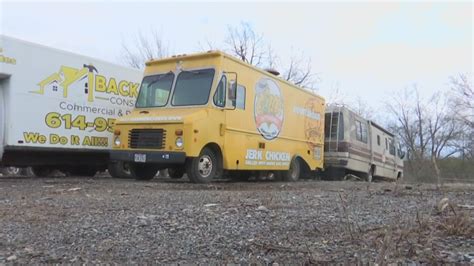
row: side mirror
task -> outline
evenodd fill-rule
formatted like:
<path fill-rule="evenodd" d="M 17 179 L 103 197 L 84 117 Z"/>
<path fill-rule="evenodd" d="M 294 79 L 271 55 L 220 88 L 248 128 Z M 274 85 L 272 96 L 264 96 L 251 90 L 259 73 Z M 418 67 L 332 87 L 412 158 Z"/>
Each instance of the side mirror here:
<path fill-rule="evenodd" d="M 228 84 L 228 96 L 230 100 L 234 101 L 236 98 L 237 86 L 237 82 L 234 80 L 230 80 Z"/>

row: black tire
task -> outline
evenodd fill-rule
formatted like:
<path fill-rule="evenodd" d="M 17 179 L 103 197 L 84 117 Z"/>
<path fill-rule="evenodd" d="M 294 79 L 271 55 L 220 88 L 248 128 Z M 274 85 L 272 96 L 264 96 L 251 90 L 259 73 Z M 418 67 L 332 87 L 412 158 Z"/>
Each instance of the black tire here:
<path fill-rule="evenodd" d="M 74 167 L 66 168 L 63 172 L 68 176 L 76 176 L 89 177 L 93 177 L 96 175 L 97 171 L 98 170 L 94 167 L 86 166 L 76 166 L 78 167 Z"/>
<path fill-rule="evenodd" d="M 182 167 L 177 167 L 173 168 L 168 168 L 168 174 L 170 178 L 174 179 L 178 179 L 182 178 L 185 172 L 185 169 Z"/>
<path fill-rule="evenodd" d="M 31 170 L 34 176 L 39 177 L 46 177 L 52 174 L 54 170 L 53 168 L 41 166 L 34 166 L 36 167 L 32 167 Z"/>
<path fill-rule="evenodd" d="M 5 168 L 1 168 L 1 172 L 3 175 L 4 176 L 10 177 L 14 177 L 23 175 L 23 168 L 15 167 L 3 167 Z"/>
<path fill-rule="evenodd" d="M 373 181 L 374 169 L 374 168 L 372 165 L 365 176 L 365 180 L 370 183 Z"/>
<path fill-rule="evenodd" d="M 204 148 L 198 157 L 188 159 L 186 163 L 186 172 L 191 182 L 196 183 L 208 183 L 212 181 L 215 177 L 217 172 L 218 164 L 217 156 L 213 150 L 208 148 Z"/>
<path fill-rule="evenodd" d="M 155 165 L 139 163 L 130 163 L 129 168 L 130 166 L 130 171 L 133 178 L 137 180 L 149 180 L 153 179 L 156 175 L 158 171 L 158 167 L 155 166 Z"/>
<path fill-rule="evenodd" d="M 114 178 L 124 179 L 128 178 L 132 178 L 128 164 L 123 162 L 110 162 L 108 165 L 108 171 L 110 175 Z"/>
<path fill-rule="evenodd" d="M 301 169 L 302 167 L 300 162 L 299 159 L 295 158 L 291 161 L 289 170 L 283 172 L 283 180 L 287 182 L 294 182 L 299 180 L 301 173 Z"/>

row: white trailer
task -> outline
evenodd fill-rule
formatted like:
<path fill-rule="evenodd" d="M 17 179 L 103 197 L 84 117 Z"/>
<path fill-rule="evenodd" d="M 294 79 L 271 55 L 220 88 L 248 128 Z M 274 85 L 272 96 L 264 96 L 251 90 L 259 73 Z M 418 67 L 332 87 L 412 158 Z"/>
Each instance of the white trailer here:
<path fill-rule="evenodd" d="M 108 155 L 112 145 L 113 127 L 116 118 L 126 114 L 133 108 L 137 96 L 142 75 L 141 71 L 127 68 L 92 58 L 47 47 L 0 35 L 0 166 L 32 166 L 33 172 L 39 176 L 47 175 L 56 168 L 77 175 L 93 176 L 97 171 L 105 169 L 109 163 Z"/>

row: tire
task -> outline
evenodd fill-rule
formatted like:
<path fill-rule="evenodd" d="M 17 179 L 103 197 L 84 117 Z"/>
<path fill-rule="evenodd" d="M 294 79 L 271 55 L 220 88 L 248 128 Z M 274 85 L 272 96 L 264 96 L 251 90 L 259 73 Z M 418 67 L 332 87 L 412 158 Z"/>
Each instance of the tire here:
<path fill-rule="evenodd" d="M 302 167 L 300 162 L 299 159 L 295 158 L 291 161 L 289 170 L 283 172 L 283 180 L 289 182 L 294 182 L 299 180 L 301 173 L 301 169 Z"/>
<path fill-rule="evenodd" d="M 158 167 L 155 166 L 155 165 L 139 163 L 130 163 L 129 167 L 130 167 L 131 176 L 137 180 L 144 180 L 144 181 L 153 179 L 156 175 L 158 171 Z"/>
<path fill-rule="evenodd" d="M 198 157 L 188 159 L 186 166 L 186 172 L 191 182 L 196 183 L 207 183 L 211 182 L 216 175 L 218 166 L 218 162 L 216 154 L 213 150 L 208 148 L 204 148 Z"/>
<path fill-rule="evenodd" d="M 31 170 L 34 176 L 39 177 L 46 177 L 52 174 L 54 170 L 55 169 L 53 169 L 49 167 L 39 166 L 34 166 L 36 167 L 32 167 Z"/>
<path fill-rule="evenodd" d="M 3 175 L 4 176 L 13 177 L 17 176 L 21 176 L 23 172 L 23 170 L 22 168 L 14 167 L 4 167 L 6 168 L 1 168 L 1 172 Z"/>
<path fill-rule="evenodd" d="M 374 167 L 371 166 L 369 170 L 365 176 L 366 181 L 370 183 L 373 181 Z"/>
<path fill-rule="evenodd" d="M 170 178 L 174 179 L 178 179 L 182 178 L 186 170 L 181 167 L 177 167 L 175 168 L 168 168 L 168 174 Z"/>
<path fill-rule="evenodd" d="M 114 178 L 124 179 L 128 178 L 132 178 L 128 164 L 127 164 L 123 162 L 110 162 L 108 165 L 108 171 L 110 175 Z"/>

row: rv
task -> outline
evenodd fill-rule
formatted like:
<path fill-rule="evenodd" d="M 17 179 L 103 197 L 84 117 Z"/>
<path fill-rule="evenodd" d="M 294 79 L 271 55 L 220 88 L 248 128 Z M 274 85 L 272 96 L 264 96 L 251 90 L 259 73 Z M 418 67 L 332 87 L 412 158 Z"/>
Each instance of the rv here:
<path fill-rule="evenodd" d="M 330 178 L 335 178 L 342 177 L 349 173 L 353 173 L 360 176 L 371 182 L 374 176 L 383 178 L 394 179 L 400 179 L 403 175 L 403 159 L 404 155 L 394 135 L 382 127 L 372 121 L 365 119 L 346 107 L 342 106 L 331 105 L 326 109 L 325 118 L 325 136 L 324 155 L 325 175 Z"/>
<path fill-rule="evenodd" d="M 112 145 L 112 128 L 116 118 L 128 114 L 133 107 L 138 93 L 142 72 L 115 65 L 91 58 L 47 47 L 0 35 L 0 166 L 7 175 L 17 173 L 14 167 L 32 166 L 33 173 L 38 176 L 48 176 L 55 168 L 74 175 L 92 176 L 99 170 L 103 170 L 109 166 L 109 172 L 116 177 L 122 177 L 127 173 L 120 171 L 124 168 L 117 163 L 109 162 L 109 151 Z"/>
<path fill-rule="evenodd" d="M 135 108 L 131 114 L 120 118 L 116 121 L 111 159 L 130 164 L 130 171 L 135 178 L 145 180 L 153 178 L 159 169 L 168 168 L 169 175 L 173 178 L 181 178 L 185 172 L 193 183 L 209 183 L 213 178 L 227 174 L 234 178 L 245 179 L 250 175 L 262 175 L 267 177 L 293 181 L 323 167 L 323 127 L 325 103 L 323 98 L 277 77 L 275 71 L 266 71 L 256 68 L 222 52 L 211 51 L 204 53 L 178 56 L 147 62 L 144 76 Z"/>

